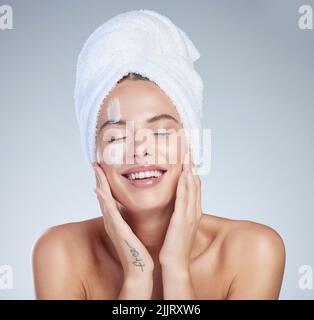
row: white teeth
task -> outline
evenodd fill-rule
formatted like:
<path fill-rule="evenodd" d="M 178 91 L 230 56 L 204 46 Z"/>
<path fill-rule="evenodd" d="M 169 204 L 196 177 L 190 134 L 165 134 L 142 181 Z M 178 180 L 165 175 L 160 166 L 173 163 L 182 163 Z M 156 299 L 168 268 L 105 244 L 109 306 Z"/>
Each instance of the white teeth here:
<path fill-rule="evenodd" d="M 154 177 L 160 177 L 162 174 L 162 172 L 158 170 L 154 170 L 156 171 L 145 171 L 133 173 L 130 174 L 126 177 L 130 180 L 140 179 Z"/>

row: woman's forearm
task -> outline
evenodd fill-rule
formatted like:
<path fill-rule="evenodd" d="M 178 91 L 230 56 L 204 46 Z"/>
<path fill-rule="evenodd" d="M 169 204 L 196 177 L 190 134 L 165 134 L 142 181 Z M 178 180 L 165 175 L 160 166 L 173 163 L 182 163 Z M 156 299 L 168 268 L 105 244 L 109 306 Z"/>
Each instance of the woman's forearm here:
<path fill-rule="evenodd" d="M 195 291 L 193 285 L 190 273 L 188 270 L 175 270 L 166 267 L 162 269 L 163 288 L 164 296 L 164 300 L 192 300 L 197 299 Z"/>
<path fill-rule="evenodd" d="M 118 300 L 150 300 L 152 295 L 153 283 L 153 278 L 151 275 L 150 277 L 144 276 L 145 277 L 137 278 L 126 278 L 122 286 L 120 293 L 118 297 Z"/>

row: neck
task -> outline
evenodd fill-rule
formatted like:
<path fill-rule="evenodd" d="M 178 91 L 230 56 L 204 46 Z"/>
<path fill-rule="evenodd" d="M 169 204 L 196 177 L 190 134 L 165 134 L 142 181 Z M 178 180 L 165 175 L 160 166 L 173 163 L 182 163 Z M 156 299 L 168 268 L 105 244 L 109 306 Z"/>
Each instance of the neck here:
<path fill-rule="evenodd" d="M 133 212 L 124 207 L 120 206 L 119 210 L 122 216 L 131 228 L 134 233 L 143 244 L 151 256 L 157 268 L 158 268 L 159 264 L 159 253 L 164 241 L 165 236 L 174 210 L 174 206 L 175 200 L 172 200 L 166 207 L 155 209 L 157 210 L 142 211 Z M 105 243 L 107 243 L 107 247 L 111 253 L 111 254 L 118 262 L 119 259 L 115 249 L 109 236 L 105 233 L 103 235 L 105 239 Z"/>
<path fill-rule="evenodd" d="M 164 240 L 174 209 L 174 201 L 171 201 L 167 206 L 153 210 L 146 211 L 140 212 L 130 212 L 127 208 L 123 207 L 120 210 L 123 217 L 130 227 L 135 234 L 147 249 L 150 254 L 154 260 L 158 260 L 158 255 L 161 248 L 163 244 Z"/>

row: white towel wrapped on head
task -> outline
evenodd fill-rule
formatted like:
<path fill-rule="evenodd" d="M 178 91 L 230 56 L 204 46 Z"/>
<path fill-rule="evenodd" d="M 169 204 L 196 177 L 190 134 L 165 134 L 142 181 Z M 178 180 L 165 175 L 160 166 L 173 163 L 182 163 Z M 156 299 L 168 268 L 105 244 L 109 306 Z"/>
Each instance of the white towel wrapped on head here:
<path fill-rule="evenodd" d="M 201 118 L 203 98 L 203 83 L 201 78 L 194 68 L 194 63 L 201 55 L 184 31 L 177 27 L 166 17 L 152 10 L 141 9 L 122 13 L 110 19 L 94 31 L 86 41 L 78 57 L 74 98 L 75 100 L 76 114 L 79 125 L 83 149 L 87 159 L 90 164 L 95 161 L 96 153 L 95 137 L 98 111 L 103 100 L 115 86 L 118 80 L 129 73 L 134 72 L 146 77 L 155 82 L 169 97 L 177 109 L 186 132 L 191 148 L 193 162 L 197 166 L 201 166 Z"/>

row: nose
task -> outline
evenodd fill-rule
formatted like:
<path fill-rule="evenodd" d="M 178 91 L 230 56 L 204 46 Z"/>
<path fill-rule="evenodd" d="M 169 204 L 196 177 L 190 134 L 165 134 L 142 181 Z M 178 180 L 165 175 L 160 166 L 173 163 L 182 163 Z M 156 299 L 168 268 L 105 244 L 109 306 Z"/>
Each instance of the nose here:
<path fill-rule="evenodd" d="M 148 161 L 151 154 L 150 150 L 149 152 L 149 147 L 147 142 L 143 142 L 139 144 L 135 143 L 134 146 L 134 152 L 133 154 L 135 163 L 144 164 Z"/>
<path fill-rule="evenodd" d="M 141 164 L 145 164 L 152 159 L 150 159 L 153 155 L 154 146 L 154 142 L 150 136 L 148 135 L 144 135 L 146 136 L 141 136 L 133 137 L 136 139 L 132 139 L 132 143 L 134 147 L 128 148 L 129 150 L 128 154 L 130 158 L 132 158 L 135 163 Z"/>

